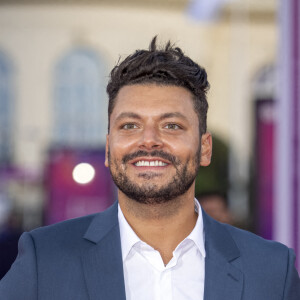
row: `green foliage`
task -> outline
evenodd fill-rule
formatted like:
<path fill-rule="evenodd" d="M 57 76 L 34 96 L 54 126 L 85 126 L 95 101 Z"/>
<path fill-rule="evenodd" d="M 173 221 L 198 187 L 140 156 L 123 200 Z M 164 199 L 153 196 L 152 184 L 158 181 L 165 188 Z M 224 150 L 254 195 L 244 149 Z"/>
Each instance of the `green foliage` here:
<path fill-rule="evenodd" d="M 212 157 L 211 164 L 207 167 L 201 167 L 196 178 L 195 193 L 196 197 L 203 193 L 216 192 L 226 195 L 228 190 L 229 184 L 229 153 L 228 146 L 222 140 L 215 136 L 213 136 L 213 142 Z"/>

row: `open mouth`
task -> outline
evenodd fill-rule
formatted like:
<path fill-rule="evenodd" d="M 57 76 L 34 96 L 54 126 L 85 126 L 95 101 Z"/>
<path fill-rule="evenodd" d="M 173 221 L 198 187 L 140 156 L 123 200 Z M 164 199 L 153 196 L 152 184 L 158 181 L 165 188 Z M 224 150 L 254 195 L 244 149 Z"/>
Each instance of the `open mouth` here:
<path fill-rule="evenodd" d="M 148 167 L 146 166 L 155 167 L 160 167 L 167 166 L 168 164 L 160 160 L 150 160 L 152 161 L 144 160 L 139 160 L 134 163 L 135 166 L 140 167 Z"/>

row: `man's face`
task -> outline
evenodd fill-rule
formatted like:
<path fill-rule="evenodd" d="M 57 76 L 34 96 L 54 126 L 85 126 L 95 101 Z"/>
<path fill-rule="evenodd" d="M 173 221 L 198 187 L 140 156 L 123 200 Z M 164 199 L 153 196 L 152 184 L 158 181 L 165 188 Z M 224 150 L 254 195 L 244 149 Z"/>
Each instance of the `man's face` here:
<path fill-rule="evenodd" d="M 122 87 L 118 94 L 115 106 L 110 118 L 110 131 L 107 137 L 105 165 L 110 168 L 113 179 L 120 191 L 132 199 L 142 203 L 153 204 L 167 202 L 183 194 L 188 190 L 194 187 L 193 183 L 200 165 L 208 165 L 210 160 L 211 141 L 210 134 L 202 135 L 202 141 L 207 149 L 201 155 L 201 145 L 198 118 L 193 106 L 192 94 L 184 88 L 175 86 L 161 86 L 150 84 L 148 85 L 134 85 Z M 209 159 L 202 157 L 208 154 Z"/>

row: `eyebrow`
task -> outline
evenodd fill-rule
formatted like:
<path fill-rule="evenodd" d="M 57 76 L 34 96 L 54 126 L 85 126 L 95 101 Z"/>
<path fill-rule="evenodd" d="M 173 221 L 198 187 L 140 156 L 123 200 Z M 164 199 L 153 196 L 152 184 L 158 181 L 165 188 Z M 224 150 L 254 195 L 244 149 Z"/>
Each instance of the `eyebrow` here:
<path fill-rule="evenodd" d="M 162 115 L 161 115 L 159 119 L 161 120 L 169 118 L 175 118 L 173 117 L 180 118 L 186 120 L 188 120 L 186 116 L 179 112 L 169 112 L 171 113 L 166 113 Z"/>
<path fill-rule="evenodd" d="M 116 121 L 118 121 L 125 118 L 141 119 L 141 118 L 138 114 L 131 112 L 122 112 L 116 119 Z"/>
<path fill-rule="evenodd" d="M 188 118 L 181 113 L 179 112 L 172 112 L 168 113 L 165 113 L 160 116 L 159 119 L 160 120 L 171 118 L 175 118 L 173 117 L 180 118 L 186 120 L 188 120 Z M 128 118 L 139 119 L 139 120 L 143 118 L 139 115 L 133 112 L 122 112 L 116 119 L 116 121 L 123 120 L 121 119 Z"/>

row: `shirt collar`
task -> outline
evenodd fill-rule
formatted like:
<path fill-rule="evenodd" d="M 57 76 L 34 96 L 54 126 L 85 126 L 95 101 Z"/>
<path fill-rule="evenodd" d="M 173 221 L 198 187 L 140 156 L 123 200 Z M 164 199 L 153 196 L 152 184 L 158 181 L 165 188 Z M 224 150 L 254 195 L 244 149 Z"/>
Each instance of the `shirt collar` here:
<path fill-rule="evenodd" d="M 133 246 L 137 243 L 142 242 L 128 223 L 124 216 L 119 204 L 118 205 L 118 218 L 120 230 L 120 234 L 122 251 L 122 258 L 124 262 Z M 202 256 L 205 257 L 206 253 L 204 245 L 204 231 L 202 211 L 201 207 L 197 199 L 195 199 L 195 211 L 199 214 L 194 228 L 190 234 L 185 238 L 193 241 L 199 250 Z"/>
<path fill-rule="evenodd" d="M 126 220 L 122 211 L 119 204 L 118 205 L 118 217 L 120 232 L 121 243 L 122 251 L 122 256 L 123 262 L 124 262 L 130 251 L 135 244 L 141 241 L 140 239 L 133 230 Z"/>
<path fill-rule="evenodd" d="M 206 253 L 204 243 L 205 240 L 204 235 L 204 228 L 203 221 L 202 210 L 200 205 L 197 199 L 195 197 L 194 201 L 195 205 L 195 211 L 197 212 L 198 216 L 195 226 L 190 234 L 185 238 L 191 240 L 195 243 L 201 254 L 204 258 L 206 255 Z"/>

